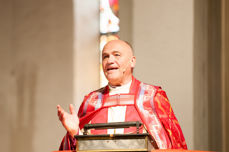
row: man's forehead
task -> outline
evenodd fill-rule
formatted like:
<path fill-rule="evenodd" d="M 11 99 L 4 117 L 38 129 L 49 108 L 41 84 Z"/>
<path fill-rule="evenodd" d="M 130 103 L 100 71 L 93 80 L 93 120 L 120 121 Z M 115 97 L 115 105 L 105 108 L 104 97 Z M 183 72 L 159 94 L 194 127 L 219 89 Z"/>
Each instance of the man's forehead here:
<path fill-rule="evenodd" d="M 120 53 L 125 52 L 132 52 L 132 50 L 130 46 L 126 43 L 124 41 L 118 40 L 114 40 L 109 42 L 104 46 L 102 53 L 103 51 L 103 53 L 108 52 L 122 52 Z"/>

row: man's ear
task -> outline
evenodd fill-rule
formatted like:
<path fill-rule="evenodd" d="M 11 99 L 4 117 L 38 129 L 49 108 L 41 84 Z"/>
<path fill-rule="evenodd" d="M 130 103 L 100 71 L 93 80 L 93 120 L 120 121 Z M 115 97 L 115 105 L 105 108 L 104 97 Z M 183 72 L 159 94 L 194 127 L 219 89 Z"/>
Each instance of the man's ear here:
<path fill-rule="evenodd" d="M 131 68 L 134 68 L 136 64 L 136 57 L 134 56 L 132 56 L 131 61 Z"/>

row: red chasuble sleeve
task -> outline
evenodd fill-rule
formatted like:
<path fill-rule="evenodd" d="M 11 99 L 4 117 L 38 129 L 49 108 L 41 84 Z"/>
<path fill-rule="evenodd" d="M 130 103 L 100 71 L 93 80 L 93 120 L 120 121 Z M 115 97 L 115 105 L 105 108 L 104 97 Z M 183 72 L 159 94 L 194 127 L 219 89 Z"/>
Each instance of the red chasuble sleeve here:
<path fill-rule="evenodd" d="M 76 148 L 76 142 L 77 142 L 75 138 L 73 138 L 67 133 L 62 140 L 62 141 L 59 148 L 60 151 L 65 150 L 75 150 Z"/>
<path fill-rule="evenodd" d="M 159 88 L 155 94 L 154 101 L 155 108 L 158 115 L 166 131 L 169 136 L 170 140 L 172 144 L 172 149 L 187 149 L 187 147 L 182 131 L 177 119 L 173 111 L 169 101 L 166 95 L 165 91 Z"/>

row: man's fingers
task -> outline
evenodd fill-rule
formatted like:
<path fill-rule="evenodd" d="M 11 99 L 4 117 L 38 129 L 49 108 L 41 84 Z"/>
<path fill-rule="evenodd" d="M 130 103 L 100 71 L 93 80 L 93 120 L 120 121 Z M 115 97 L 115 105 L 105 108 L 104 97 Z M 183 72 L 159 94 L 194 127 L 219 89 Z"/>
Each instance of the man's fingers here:
<path fill-rule="evenodd" d="M 61 107 L 60 105 L 57 105 L 57 113 L 60 121 L 62 121 L 64 116 L 64 112 L 65 112 Z"/>
<path fill-rule="evenodd" d="M 71 103 L 69 106 L 70 113 L 72 114 L 76 114 L 74 107 Z"/>
<path fill-rule="evenodd" d="M 62 109 L 58 104 L 57 108 L 57 112 L 58 116 L 62 115 L 60 114 L 63 113 L 63 110 Z"/>
<path fill-rule="evenodd" d="M 69 114 L 68 113 L 64 111 L 60 105 L 57 105 L 57 114 L 59 118 L 59 119 L 63 124 L 66 118 L 66 117 L 70 117 L 68 116 Z M 69 106 L 70 113 L 71 115 L 75 115 L 76 113 L 73 105 L 71 103 Z"/>
<path fill-rule="evenodd" d="M 58 116 L 59 116 L 59 120 L 61 121 L 65 120 L 65 112 L 63 111 L 61 111 Z"/>

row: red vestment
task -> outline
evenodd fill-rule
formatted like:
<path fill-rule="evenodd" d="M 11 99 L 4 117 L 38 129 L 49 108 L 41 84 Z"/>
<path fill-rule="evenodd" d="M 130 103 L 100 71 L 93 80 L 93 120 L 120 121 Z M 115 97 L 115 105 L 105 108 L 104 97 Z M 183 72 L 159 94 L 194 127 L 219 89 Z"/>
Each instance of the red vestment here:
<path fill-rule="evenodd" d="M 80 130 L 86 124 L 90 122 L 97 122 L 99 116 L 102 116 L 101 113 L 105 109 L 112 106 L 126 106 L 130 107 L 129 109 L 134 108 L 140 119 L 144 124 L 147 130 L 151 136 L 156 142 L 160 150 L 161 149 L 188 149 L 182 132 L 179 124 L 174 114 L 165 92 L 159 87 L 154 86 L 143 83 L 137 80 L 133 77 L 131 86 L 129 94 L 122 94 L 114 96 L 109 96 L 109 90 L 108 86 L 92 92 L 84 98 L 84 100 L 80 107 L 78 114 L 80 122 Z M 67 132 L 67 134 L 62 141 L 60 148 L 60 150 L 74 150 L 75 148 L 76 141 L 70 137 Z M 126 117 L 127 117 L 126 121 L 128 121 L 128 113 Z M 123 100 L 117 100 L 117 97 Z M 112 97 L 116 99 L 112 101 Z"/>

